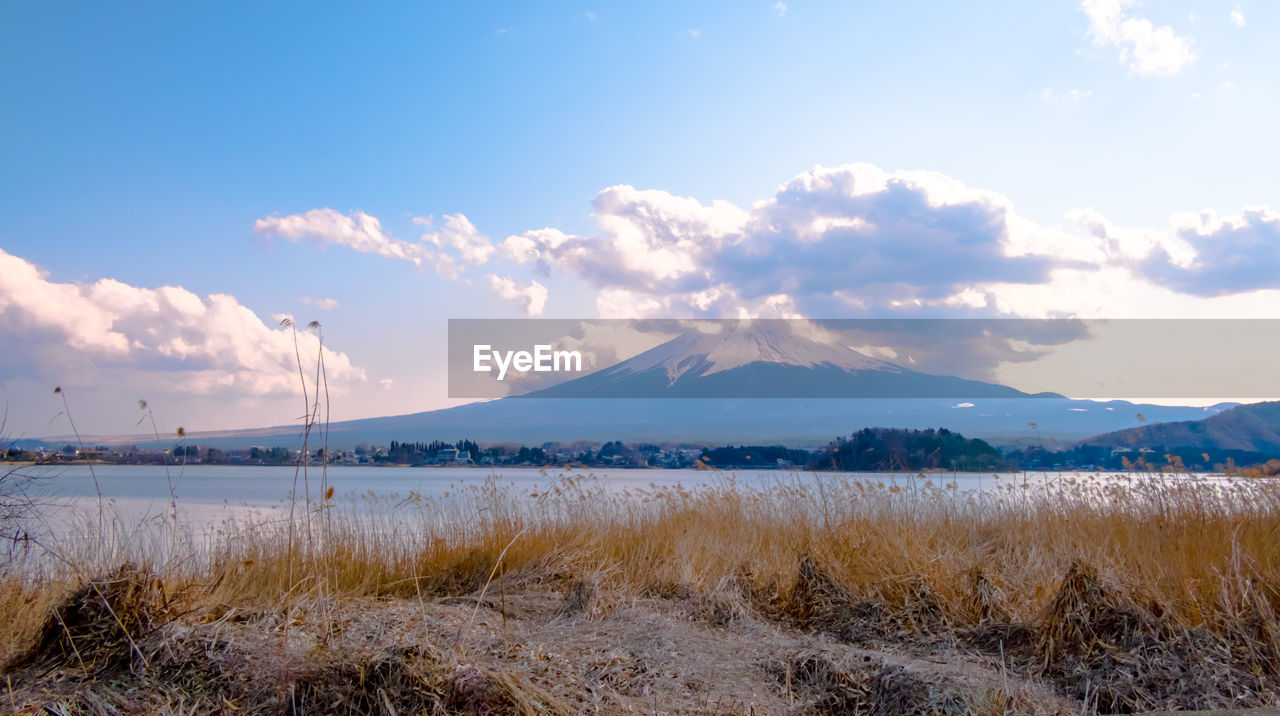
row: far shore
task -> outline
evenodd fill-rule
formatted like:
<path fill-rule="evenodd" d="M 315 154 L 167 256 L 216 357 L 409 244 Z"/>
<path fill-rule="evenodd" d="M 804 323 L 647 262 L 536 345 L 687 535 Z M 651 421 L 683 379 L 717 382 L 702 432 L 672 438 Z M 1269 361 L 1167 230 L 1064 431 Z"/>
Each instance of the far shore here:
<path fill-rule="evenodd" d="M 197 468 L 212 467 L 223 468 L 268 467 L 291 468 L 297 467 L 318 468 L 375 468 L 466 469 L 501 473 L 502 469 L 580 471 L 650 471 L 657 472 L 680 471 L 697 471 L 730 473 L 743 472 L 775 472 L 827 474 L 937 475 L 1048 474 L 1174 475 L 1216 476 L 1230 473 L 1212 470 L 1166 470 L 1082 469 L 1076 468 L 1020 470 L 950 470 L 938 468 L 846 471 L 834 470 L 812 470 L 801 467 L 783 467 L 746 465 L 722 467 L 678 467 L 625 465 L 609 466 L 602 465 L 594 466 L 575 464 L 547 465 L 483 465 L 459 463 L 416 465 L 404 463 L 327 464 L 314 463 L 306 464 L 192 463 L 126 463 L 97 460 L 77 460 L 52 462 L 18 461 L 0 461 L 0 475 L 11 469 L 34 467 L 67 467 L 86 466 L 174 468 Z M 1277 479 L 1280 475 L 1237 475 L 1254 479 Z"/>

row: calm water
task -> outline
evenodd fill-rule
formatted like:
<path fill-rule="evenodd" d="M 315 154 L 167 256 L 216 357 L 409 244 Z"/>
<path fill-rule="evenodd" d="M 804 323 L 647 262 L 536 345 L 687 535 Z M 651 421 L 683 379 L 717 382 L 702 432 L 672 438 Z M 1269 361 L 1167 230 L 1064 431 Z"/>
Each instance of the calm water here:
<path fill-rule="evenodd" d="M 264 519 L 288 514 L 295 485 L 301 503 L 308 485 L 313 500 L 320 498 L 320 469 L 309 470 L 306 480 L 290 466 L 190 466 L 186 469 L 118 465 L 93 467 L 92 473 L 87 466 L 33 468 L 36 479 L 30 492 L 46 502 L 45 525 L 56 532 L 76 513 L 97 515 L 99 489 L 111 516 L 128 525 L 171 514 L 170 485 L 181 521 L 201 533 L 232 518 Z M 777 484 L 816 483 L 836 477 L 828 473 L 769 471 L 724 472 L 709 470 L 543 470 L 528 468 L 433 468 L 337 466 L 328 468 L 327 483 L 335 488 L 336 503 L 361 504 L 358 498 L 377 497 L 392 500 L 413 495 L 444 500 L 492 481 L 512 488 L 516 494 L 539 493 L 568 476 L 583 476 L 602 489 L 619 492 L 678 486 L 687 489 L 732 482 L 741 486 L 764 487 Z M 954 481 L 956 494 L 1022 486 L 1047 488 L 1072 482 L 1097 484 L 1132 479 L 1126 476 L 1091 473 L 929 474 L 876 474 L 842 475 L 846 479 L 863 479 L 901 487 L 905 495 L 929 485 L 941 488 Z M 1198 476 L 1198 481 L 1223 482 L 1223 476 Z"/>
<path fill-rule="evenodd" d="M 180 505 L 226 505 L 257 508 L 276 508 L 286 505 L 295 486 L 300 496 L 306 488 L 302 474 L 290 466 L 188 466 L 184 469 L 154 466 L 106 465 L 90 469 L 86 466 L 36 468 L 38 492 L 48 497 L 96 500 L 98 488 L 106 499 L 140 508 L 168 509 L 171 485 Z M 651 486 L 682 487 L 690 489 L 732 481 L 744 485 L 759 486 L 829 478 L 831 473 L 761 470 L 732 471 L 702 470 L 550 469 L 522 468 L 329 466 L 326 477 L 338 496 L 370 493 L 383 496 L 403 495 L 413 491 L 428 497 L 442 497 L 493 478 L 521 490 L 538 491 L 568 475 L 591 476 L 609 489 L 644 488 Z M 960 490 L 986 489 L 1003 483 L 1022 482 L 1024 473 L 990 474 L 930 474 L 921 479 L 917 473 L 865 473 L 860 476 L 892 483 L 932 481 L 936 485 L 955 480 Z M 313 498 L 319 494 L 321 471 L 312 467 L 307 476 Z M 1025 478 L 1035 485 L 1073 473 L 1028 474 Z"/>

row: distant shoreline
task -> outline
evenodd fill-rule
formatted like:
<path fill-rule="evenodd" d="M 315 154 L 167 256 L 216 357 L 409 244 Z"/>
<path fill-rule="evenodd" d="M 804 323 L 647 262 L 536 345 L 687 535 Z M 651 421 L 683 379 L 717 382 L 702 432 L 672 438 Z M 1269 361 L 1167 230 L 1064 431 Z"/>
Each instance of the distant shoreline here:
<path fill-rule="evenodd" d="M 731 473 L 744 472 L 782 472 L 830 474 L 897 475 L 955 475 L 960 476 L 979 475 L 1042 474 L 1175 475 L 1200 475 L 1211 476 L 1228 474 L 1222 471 L 1190 470 L 1171 471 L 1151 470 L 1096 469 L 1090 470 L 1074 469 L 953 471 L 936 468 L 894 471 L 876 470 L 843 471 L 833 470 L 813 470 L 797 467 L 787 468 L 748 466 L 716 467 L 691 467 L 677 468 L 657 466 L 516 465 L 437 464 L 415 465 L 403 463 L 351 464 L 307 464 L 306 468 L 367 468 L 464 469 L 500 472 L 504 469 L 577 471 L 596 472 L 604 471 L 661 472 L 693 471 Z M 261 467 L 286 468 L 305 467 L 301 465 L 283 464 L 204 463 L 171 463 L 167 465 L 150 463 L 123 463 L 93 460 L 68 462 L 0 462 L 0 475 L 11 469 L 31 467 L 67 467 L 90 466 L 94 467 L 189 468 L 238 468 Z M 1237 475 L 1251 479 L 1280 479 L 1280 476 L 1257 476 Z"/>

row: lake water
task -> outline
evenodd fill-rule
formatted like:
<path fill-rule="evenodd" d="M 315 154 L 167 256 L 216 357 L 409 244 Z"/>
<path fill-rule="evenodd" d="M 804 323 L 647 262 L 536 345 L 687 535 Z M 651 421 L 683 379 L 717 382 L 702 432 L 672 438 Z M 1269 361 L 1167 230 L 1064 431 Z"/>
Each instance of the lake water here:
<path fill-rule="evenodd" d="M 438 504 L 470 494 L 487 485 L 507 487 L 513 495 L 537 495 L 570 478 L 605 492 L 638 493 L 657 488 L 695 488 L 732 483 L 744 487 L 764 488 L 781 484 L 816 484 L 835 479 L 860 479 L 896 489 L 904 496 L 940 488 L 955 496 L 1017 487 L 1028 493 L 1069 485 L 1103 485 L 1134 480 L 1134 476 L 1095 473 L 917 474 L 843 474 L 758 470 L 733 472 L 709 470 L 580 470 L 513 468 L 332 466 L 324 477 L 336 492 L 332 504 L 360 510 L 363 504 L 393 505 L 403 497 L 419 502 L 426 497 Z M 296 488 L 298 511 L 308 493 L 314 502 L 321 498 L 321 471 L 316 467 L 304 476 L 292 466 L 192 466 L 166 469 L 158 466 L 109 465 L 40 467 L 26 470 L 36 476 L 29 492 L 44 503 L 40 527 L 55 534 L 72 530 L 76 520 L 98 515 L 100 491 L 105 512 L 126 529 L 172 514 L 171 490 L 180 522 L 197 534 L 207 534 L 229 521 L 263 521 L 288 517 L 291 497 Z M 1195 479 L 1202 484 L 1230 482 L 1230 477 L 1198 475 Z"/>
<path fill-rule="evenodd" d="M 203 523 L 246 512 L 289 511 L 291 494 L 303 502 L 308 492 L 314 501 L 321 497 L 321 469 L 312 467 L 305 475 L 291 466 L 194 466 L 165 468 L 158 466 L 109 465 L 99 466 L 63 466 L 32 469 L 38 477 L 31 491 L 49 503 L 97 509 L 98 491 L 115 512 L 135 520 L 171 512 L 171 489 L 179 511 L 191 522 Z M 725 479 L 723 472 L 696 470 L 543 470 L 532 468 L 418 467 L 330 466 L 323 477 L 334 490 L 337 503 L 367 496 L 390 498 L 415 494 L 421 497 L 443 499 L 495 481 L 520 493 L 536 493 L 570 475 L 589 477 L 608 490 L 643 489 L 653 486 L 693 488 Z M 779 477 L 779 473 L 761 471 L 757 474 L 747 473 L 747 482 L 763 484 Z"/>

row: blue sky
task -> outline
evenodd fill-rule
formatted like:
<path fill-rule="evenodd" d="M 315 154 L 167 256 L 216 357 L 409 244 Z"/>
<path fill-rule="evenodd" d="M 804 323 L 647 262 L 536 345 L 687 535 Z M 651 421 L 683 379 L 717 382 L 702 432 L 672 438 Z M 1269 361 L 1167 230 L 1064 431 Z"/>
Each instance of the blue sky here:
<path fill-rule="evenodd" d="M 6 3 L 0 7 L 0 217 L 0 248 L 9 258 L 10 279 L 0 289 L 0 328 L 10 355 L 0 361 L 0 395 L 9 405 L 8 433 L 61 432 L 50 387 L 65 383 L 93 432 L 129 432 L 143 396 L 172 423 L 215 428 L 288 421 L 298 412 L 274 357 L 260 365 L 228 346 L 251 345 L 280 354 L 275 313 L 323 321 L 327 344 L 348 364 L 336 418 L 408 412 L 447 405 L 442 368 L 445 318 L 529 315 L 532 281 L 546 294 L 538 316 L 687 314 L 864 315 L 914 306 L 937 314 L 961 309 L 1005 315 L 1127 314 L 1270 315 L 1278 225 L 1269 209 L 1280 197 L 1280 143 L 1277 138 L 1280 6 L 1273 2 L 832 3 L 405 3 L 336 7 L 304 3 Z M 885 173 L 845 172 L 863 186 L 903 185 L 930 210 L 950 202 L 937 175 L 977 193 L 956 199 L 973 211 L 949 214 L 917 236 L 920 207 L 899 197 L 840 203 L 850 219 L 877 215 L 875 241 L 833 232 L 820 256 L 881 257 L 907 232 L 926 255 L 939 226 L 964 240 L 973 217 L 1003 221 L 963 284 L 937 280 L 945 266 L 921 266 L 919 285 L 858 280 L 843 289 L 814 272 L 817 260 L 782 268 L 831 295 L 804 295 L 760 261 L 785 264 L 809 238 L 755 203 L 775 201 L 780 186 L 810 172 L 801 207 L 818 212 L 813 167 L 845 167 L 862 162 Z M 308 212 L 327 210 L 352 221 L 357 211 L 379 222 L 371 240 L 411 242 L 431 233 L 461 272 L 450 276 L 337 236 L 345 229 Z M 1013 281 L 994 265 L 1031 245 L 1047 270 L 1090 264 L 1085 273 Z M 205 305 L 139 310 L 161 286 L 181 287 Z M 572 239 L 524 241 L 522 254 L 506 238 L 549 227 Z M 629 272 L 608 267 L 640 256 L 668 261 Z M 443 231 L 449 215 L 465 216 L 474 234 Z M 208 296 L 226 294 L 236 305 L 212 312 Z M 88 306 L 103 309 L 82 324 L 66 318 Z M 1106 306 L 1080 303 L 1079 292 L 1105 294 Z M 464 245 L 487 254 L 477 263 L 460 258 Z M 1216 211 L 1193 229 L 1185 213 Z M 104 279 L 128 288 L 93 293 Z M 620 185 L 660 194 L 605 192 Z"/>

